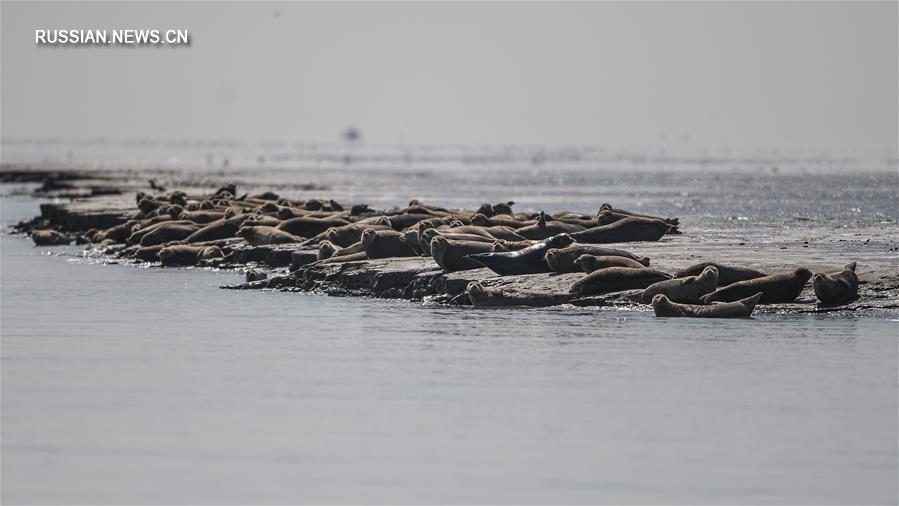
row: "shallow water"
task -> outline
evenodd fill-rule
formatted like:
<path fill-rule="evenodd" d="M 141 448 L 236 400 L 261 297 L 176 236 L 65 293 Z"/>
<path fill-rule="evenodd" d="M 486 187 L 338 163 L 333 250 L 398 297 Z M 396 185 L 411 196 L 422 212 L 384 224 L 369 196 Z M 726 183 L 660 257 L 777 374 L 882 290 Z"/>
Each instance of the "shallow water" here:
<path fill-rule="evenodd" d="M 240 279 L 235 272 L 100 265 L 81 257 L 77 247 L 38 249 L 18 237 L 2 236 L 2 499 L 4 503 L 291 503 L 295 502 L 724 503 L 895 503 L 897 499 L 897 321 L 893 315 L 872 318 L 766 315 L 736 321 L 658 320 L 650 312 L 572 308 L 479 311 L 406 302 L 300 294 L 224 291 L 217 286 Z M 395 176 L 331 175 L 332 185 L 358 198 L 380 196 L 385 206 L 413 195 L 445 205 L 468 205 L 510 193 L 525 207 L 590 209 L 597 199 L 676 214 L 693 232 L 778 234 L 799 215 L 813 219 L 800 225 L 819 235 L 857 215 L 851 233 L 869 233 L 877 244 L 894 244 L 895 218 L 895 187 L 883 188 L 894 176 L 825 176 L 791 190 L 780 176 L 735 176 L 708 187 L 687 179 L 681 191 L 671 175 L 641 174 L 604 179 L 571 171 L 524 174 L 428 174 L 420 185 L 399 170 Z M 3 201 L 4 224 L 37 214 L 34 200 L 6 196 Z M 447 197 L 475 181 L 465 203 Z M 828 191 L 835 196 L 812 206 L 809 195 Z M 296 176 L 297 180 L 320 180 L 327 176 L 313 171 Z"/>

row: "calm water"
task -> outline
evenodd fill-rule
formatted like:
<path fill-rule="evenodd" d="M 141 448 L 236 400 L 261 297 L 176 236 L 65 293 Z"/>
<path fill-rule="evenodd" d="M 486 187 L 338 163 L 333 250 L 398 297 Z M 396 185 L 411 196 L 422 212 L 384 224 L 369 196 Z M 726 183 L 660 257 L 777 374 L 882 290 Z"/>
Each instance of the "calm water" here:
<path fill-rule="evenodd" d="M 99 265 L 79 257 L 79 248 L 37 249 L 18 237 L 2 236 L 2 502 L 6 503 L 291 503 L 295 502 L 724 503 L 895 503 L 897 499 L 897 323 L 895 315 L 870 318 L 765 315 L 739 321 L 656 320 L 650 312 L 560 308 L 535 310 L 470 310 L 391 301 L 294 294 L 222 291 L 217 286 L 238 280 L 238 273 Z M 451 174 L 425 170 L 413 175 L 400 171 L 364 176 L 308 171 L 296 179 L 329 183 L 334 191 L 393 205 L 416 195 L 447 205 L 466 205 L 509 195 L 523 206 L 588 209 L 605 200 L 679 215 L 688 229 L 712 234 L 745 233 L 746 228 L 776 236 L 799 216 L 812 219 L 802 225 L 824 235 L 848 222 L 884 245 L 895 242 L 895 175 L 824 176 L 799 186 L 800 176 L 636 174 L 604 179 L 579 171 Z M 35 201 L 8 196 L 3 199 L 4 224 L 36 214 Z"/>

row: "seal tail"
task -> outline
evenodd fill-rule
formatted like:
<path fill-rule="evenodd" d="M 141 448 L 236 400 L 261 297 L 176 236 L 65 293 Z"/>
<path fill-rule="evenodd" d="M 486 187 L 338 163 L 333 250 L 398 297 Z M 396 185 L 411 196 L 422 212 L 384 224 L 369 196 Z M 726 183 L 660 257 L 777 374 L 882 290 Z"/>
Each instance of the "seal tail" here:
<path fill-rule="evenodd" d="M 747 307 L 748 311 L 747 316 L 751 315 L 755 307 L 761 298 L 764 293 L 760 292 L 752 296 L 744 299 L 740 300 L 741 303 Z"/>
<path fill-rule="evenodd" d="M 679 235 L 683 233 L 679 231 L 677 224 L 674 224 L 668 223 L 668 228 L 665 234 L 678 235 Z"/>
<path fill-rule="evenodd" d="M 642 257 L 638 259 L 637 258 L 637 262 L 641 264 L 646 267 L 648 267 L 650 264 L 650 258 L 648 257 Z"/>

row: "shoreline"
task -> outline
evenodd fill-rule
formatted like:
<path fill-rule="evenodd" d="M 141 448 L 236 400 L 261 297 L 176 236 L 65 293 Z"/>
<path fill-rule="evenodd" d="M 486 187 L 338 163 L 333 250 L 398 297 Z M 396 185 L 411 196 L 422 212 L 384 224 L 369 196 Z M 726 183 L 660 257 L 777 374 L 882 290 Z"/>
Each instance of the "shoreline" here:
<path fill-rule="evenodd" d="M 475 281 L 486 287 L 548 300 L 544 305 L 602 306 L 630 310 L 652 310 L 640 300 L 641 290 L 626 290 L 603 295 L 575 297 L 567 291 L 584 273 L 543 273 L 500 276 L 486 268 L 446 272 L 429 256 L 372 259 L 311 266 L 318 248 L 294 244 L 252 245 L 242 238 L 232 237 L 198 244 L 219 247 L 229 252 L 229 262 L 211 261 L 208 265 L 220 268 L 244 270 L 256 277 L 263 273 L 266 279 L 222 287 L 233 289 L 264 289 L 321 293 L 333 296 L 364 296 L 455 304 L 466 303 L 465 291 L 468 283 Z M 753 235 L 751 229 L 735 237 L 692 237 L 688 234 L 663 236 L 660 240 L 608 244 L 652 259 L 652 268 L 671 273 L 700 262 L 709 260 L 772 272 L 782 271 L 800 265 L 816 272 L 832 272 L 851 260 L 859 263 L 859 297 L 850 303 L 836 306 L 818 305 L 810 281 L 796 300 L 790 303 L 761 305 L 755 309 L 758 314 L 831 313 L 868 316 L 899 314 L 899 272 L 889 256 L 895 248 L 868 254 L 854 252 L 851 258 L 839 252 L 839 243 L 849 244 L 848 239 L 834 239 L 835 246 L 822 247 L 799 240 L 787 245 L 746 240 Z M 25 233 L 40 227 L 47 227 L 75 235 L 80 243 L 88 243 L 83 233 L 89 229 L 108 228 L 133 218 L 135 212 L 133 196 L 136 191 L 150 191 L 148 180 L 165 176 L 172 171 L 137 171 L 85 170 L 28 167 L 17 170 L 3 167 L 2 181 L 42 184 L 32 197 L 70 200 L 66 202 L 41 204 L 41 216 L 16 227 L 17 231 Z M 121 263 L 127 247 L 111 245 L 96 251 L 106 261 Z M 194 186 L 210 188 L 223 181 L 204 181 Z M 323 187 L 305 185 L 306 190 L 328 191 Z M 134 262 L 159 265 L 159 262 Z M 862 237 L 855 243 L 866 244 Z"/>

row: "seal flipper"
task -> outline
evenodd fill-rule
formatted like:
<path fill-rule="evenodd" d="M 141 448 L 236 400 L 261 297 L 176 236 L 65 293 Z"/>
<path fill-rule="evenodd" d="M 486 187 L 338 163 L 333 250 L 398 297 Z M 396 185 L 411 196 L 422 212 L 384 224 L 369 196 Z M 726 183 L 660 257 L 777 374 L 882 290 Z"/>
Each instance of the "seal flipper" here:
<path fill-rule="evenodd" d="M 502 263 L 495 258 L 495 253 L 478 253 L 476 254 L 472 254 L 466 255 L 466 258 L 473 260 L 496 273 L 502 275 L 508 270 L 504 269 Z"/>
<path fill-rule="evenodd" d="M 756 306 L 764 293 L 760 292 L 752 296 L 741 300 L 739 302 L 746 306 L 748 310 L 747 317 L 751 315 L 753 311 L 755 306 Z"/>
<path fill-rule="evenodd" d="M 844 270 L 848 270 L 854 272 L 855 272 L 857 266 L 857 262 L 853 261 L 845 266 L 844 269 Z"/>

